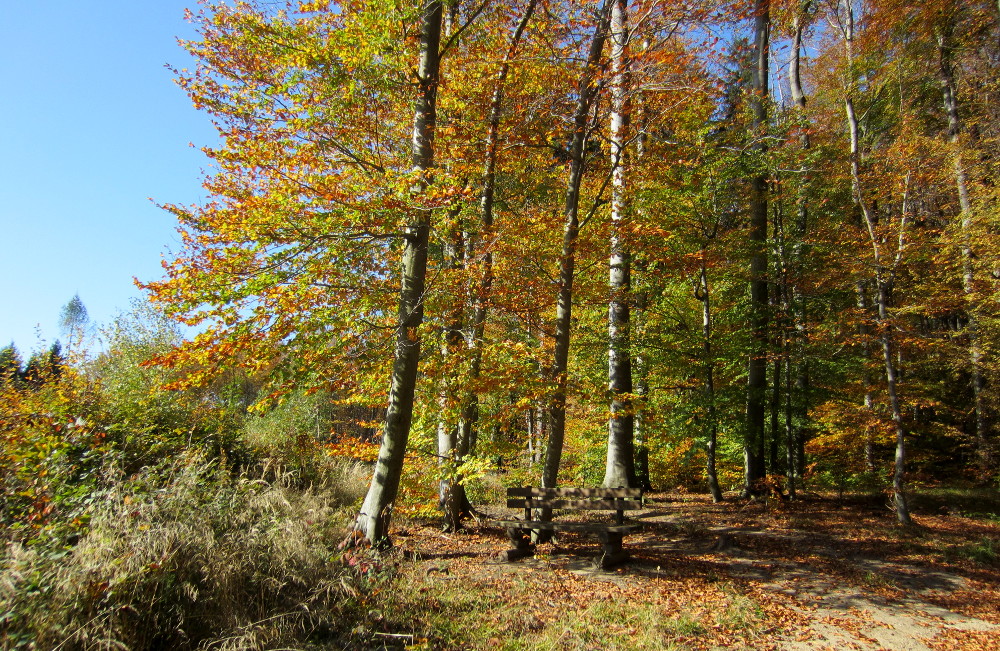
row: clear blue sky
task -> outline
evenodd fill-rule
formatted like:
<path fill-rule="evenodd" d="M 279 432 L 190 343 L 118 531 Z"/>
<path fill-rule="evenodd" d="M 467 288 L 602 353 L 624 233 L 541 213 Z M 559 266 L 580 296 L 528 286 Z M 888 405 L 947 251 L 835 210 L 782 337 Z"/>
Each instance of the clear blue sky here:
<path fill-rule="evenodd" d="M 200 183 L 207 160 L 197 147 L 213 143 L 215 133 L 207 116 L 195 110 L 163 64 L 189 67 L 192 61 L 175 40 L 195 34 L 183 17 L 185 7 L 196 8 L 196 0 L 102 0 L 98 2 L 51 0 L 4 3 L 0 27 L 0 202 L 0 347 L 13 340 L 24 354 L 38 347 L 37 326 L 48 345 L 58 336 L 59 309 L 78 292 L 93 322 L 106 323 L 140 294 L 131 280 L 159 278 L 161 255 L 177 244 L 173 218 L 150 201 L 189 203 L 205 198 Z"/>

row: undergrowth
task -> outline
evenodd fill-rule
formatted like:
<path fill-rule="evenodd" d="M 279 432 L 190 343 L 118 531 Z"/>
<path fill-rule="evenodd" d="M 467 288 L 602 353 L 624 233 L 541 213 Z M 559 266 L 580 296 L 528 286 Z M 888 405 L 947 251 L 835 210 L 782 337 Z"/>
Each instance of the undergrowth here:
<path fill-rule="evenodd" d="M 7 543 L 0 569 L 0 631 L 5 649 L 255 649 L 325 645 L 339 638 L 367 595 L 386 575 L 374 571 L 381 563 L 337 550 L 334 545 L 343 538 L 343 518 L 334 516 L 354 492 L 296 490 L 280 483 L 235 476 L 221 463 L 194 456 L 149 469 L 111 490 L 91 518 L 89 531 L 74 545 Z"/>

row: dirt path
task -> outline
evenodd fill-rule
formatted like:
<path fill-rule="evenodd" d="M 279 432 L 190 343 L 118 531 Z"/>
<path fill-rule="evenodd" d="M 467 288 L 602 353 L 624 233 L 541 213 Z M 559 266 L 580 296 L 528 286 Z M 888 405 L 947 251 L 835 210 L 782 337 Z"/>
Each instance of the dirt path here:
<path fill-rule="evenodd" d="M 413 527 L 404 539 L 420 560 L 421 571 L 433 573 L 446 567 L 447 580 L 509 585 L 510 581 L 529 582 L 547 598 L 524 610 L 532 627 L 566 627 L 567 613 L 586 613 L 602 600 L 619 600 L 636 608 L 646 608 L 666 635 L 665 648 L 766 648 L 791 651 L 838 649 L 923 651 L 941 649 L 1000 649 L 1000 568 L 988 553 L 1000 539 L 1000 525 L 948 515 L 920 516 L 917 530 L 901 532 L 884 509 L 817 498 L 790 504 L 714 505 L 699 496 L 660 496 L 639 517 L 648 526 L 625 541 L 634 560 L 610 573 L 595 569 L 597 542 L 584 536 L 565 535 L 554 544 L 541 545 L 535 558 L 509 564 L 496 562 L 495 554 L 507 546 L 502 532 L 485 528 L 448 536 L 431 526 Z M 562 638 L 550 648 L 599 648 Z"/>

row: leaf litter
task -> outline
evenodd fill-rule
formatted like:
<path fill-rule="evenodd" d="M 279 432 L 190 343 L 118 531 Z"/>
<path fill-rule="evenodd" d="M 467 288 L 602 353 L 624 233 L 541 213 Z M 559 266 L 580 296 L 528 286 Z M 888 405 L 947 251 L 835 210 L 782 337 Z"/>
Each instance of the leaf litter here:
<path fill-rule="evenodd" d="M 411 560 L 401 571 L 419 586 L 412 607 L 420 610 L 442 585 L 488 604 L 489 615 L 479 632 L 477 618 L 464 630 L 439 635 L 433 622 L 409 621 L 429 648 L 474 648 L 484 643 L 505 648 L 559 648 L 772 649 L 780 651 L 823 649 L 981 650 L 1000 649 L 1000 567 L 959 551 L 984 540 L 1000 540 L 1000 523 L 944 514 L 918 516 L 915 529 L 898 529 L 891 513 L 869 499 L 852 501 L 817 495 L 790 502 L 726 502 L 717 505 L 699 495 L 655 494 L 647 510 L 637 513 L 645 528 L 624 541 L 632 560 L 610 572 L 595 568 L 599 544 L 591 535 L 567 533 L 537 547 L 535 556 L 508 564 L 496 558 L 509 544 L 505 532 L 471 521 L 462 532 L 443 534 L 436 522 L 410 520 L 396 534 L 396 543 Z M 483 509 L 490 518 L 510 515 L 501 507 Z"/>

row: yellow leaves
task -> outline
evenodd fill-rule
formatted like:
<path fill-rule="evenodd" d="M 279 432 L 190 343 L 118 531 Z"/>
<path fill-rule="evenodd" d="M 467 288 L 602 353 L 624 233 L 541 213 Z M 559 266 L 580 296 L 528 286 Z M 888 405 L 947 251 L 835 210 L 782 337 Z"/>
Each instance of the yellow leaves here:
<path fill-rule="evenodd" d="M 306 2 L 300 2 L 297 10 L 304 13 L 313 12 L 324 12 L 329 10 L 329 0 L 313 0 Z"/>
<path fill-rule="evenodd" d="M 349 437 L 344 436 L 338 442 L 325 445 L 324 449 L 327 455 L 334 457 L 339 457 L 353 459 L 360 461 L 371 462 L 375 461 L 378 457 L 379 449 L 379 445 L 371 442 L 365 441 L 359 438 Z"/>

